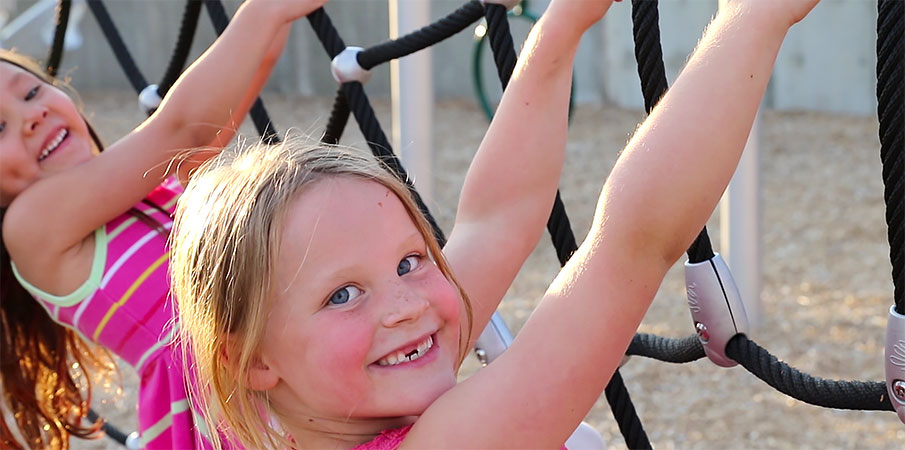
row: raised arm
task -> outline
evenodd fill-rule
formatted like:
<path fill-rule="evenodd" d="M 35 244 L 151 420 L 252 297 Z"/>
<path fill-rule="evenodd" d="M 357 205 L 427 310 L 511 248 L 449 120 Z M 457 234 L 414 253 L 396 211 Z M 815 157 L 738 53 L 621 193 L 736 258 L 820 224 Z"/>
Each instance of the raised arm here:
<path fill-rule="evenodd" d="M 569 0 L 553 2 L 530 33 L 494 118 L 468 171 L 461 195 L 455 224 L 444 252 L 456 276 L 473 303 L 472 343 L 480 334 L 522 265 L 542 235 L 552 207 L 564 159 L 573 61 L 581 37 L 609 8 L 611 0 L 589 2 Z"/>
<path fill-rule="evenodd" d="M 816 0 L 797 2 L 736 2 L 721 10 L 677 81 L 630 142 L 603 188 L 591 233 L 554 282 L 510 348 L 493 363 L 443 396 L 419 419 L 411 433 L 413 448 L 432 439 L 449 447 L 558 448 L 592 407 L 617 365 L 667 271 L 705 223 L 732 174 L 748 134 L 781 43 L 790 25 L 805 15 Z"/>
<path fill-rule="evenodd" d="M 244 96 L 233 110 L 228 121 L 220 126 L 214 137 L 207 145 L 178 158 L 174 168 L 183 185 L 187 182 L 192 172 L 203 162 L 219 153 L 220 150 L 229 144 L 248 114 L 270 76 L 282 53 L 288 40 L 291 30 L 291 21 L 282 26 L 264 56 L 252 82 L 247 86 Z"/>
<path fill-rule="evenodd" d="M 40 259 L 37 265 L 50 271 L 59 257 L 79 244 L 95 229 L 135 205 L 167 175 L 172 173 L 171 159 L 184 151 L 209 144 L 232 134 L 236 126 L 234 117 L 248 109 L 267 77 L 277 56 L 267 50 L 281 50 L 285 41 L 289 23 L 322 5 L 326 0 L 247 0 L 238 10 L 223 35 L 182 74 L 155 113 L 128 135 L 108 147 L 103 153 L 87 162 L 39 180 L 23 192 L 10 206 L 5 219 L 4 234 L 11 253 L 18 263 L 22 253 L 33 252 L 40 243 L 40 255 L 28 254 L 29 259 Z M 24 273 L 31 280 L 30 272 L 26 267 Z"/>

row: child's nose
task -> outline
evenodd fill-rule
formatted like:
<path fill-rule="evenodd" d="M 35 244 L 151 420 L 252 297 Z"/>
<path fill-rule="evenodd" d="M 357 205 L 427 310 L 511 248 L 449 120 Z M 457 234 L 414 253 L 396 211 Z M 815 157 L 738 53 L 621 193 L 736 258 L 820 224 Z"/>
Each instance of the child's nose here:
<path fill-rule="evenodd" d="M 27 112 L 24 123 L 24 131 L 28 134 L 33 133 L 44 119 L 48 116 L 48 111 L 46 107 L 42 106 L 37 106 L 29 109 Z"/>
<path fill-rule="evenodd" d="M 383 325 L 386 327 L 394 327 L 407 322 L 413 322 L 420 318 L 429 307 L 429 303 L 427 299 L 410 289 L 401 288 L 397 291 L 393 298 L 389 299 L 387 308 L 383 318 Z"/>

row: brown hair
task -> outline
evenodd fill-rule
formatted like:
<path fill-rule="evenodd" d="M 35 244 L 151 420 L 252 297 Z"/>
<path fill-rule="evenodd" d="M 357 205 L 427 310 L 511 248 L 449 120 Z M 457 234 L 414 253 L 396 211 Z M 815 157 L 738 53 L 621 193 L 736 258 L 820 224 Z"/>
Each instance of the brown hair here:
<path fill-rule="evenodd" d="M 247 448 L 285 448 L 294 446 L 268 418 L 279 416 L 279 411 L 273 410 L 266 393 L 249 388 L 247 377 L 254 355 L 259 351 L 271 303 L 275 260 L 287 205 L 310 185 L 327 177 L 342 176 L 369 179 L 387 187 L 399 198 L 428 245 L 429 253 L 441 271 L 455 286 L 463 300 L 470 327 L 471 305 L 452 273 L 428 223 L 417 207 L 408 189 L 371 155 L 359 150 L 321 144 L 310 144 L 304 139 L 288 137 L 284 142 L 272 145 L 260 143 L 226 151 L 205 163 L 196 175 L 180 202 L 171 241 L 171 271 L 174 297 L 178 299 L 182 340 L 193 361 L 197 384 L 192 390 L 211 430 L 225 429 Z M 239 361 L 223 365 L 222 356 L 226 350 L 228 337 Z M 463 356 L 469 336 L 465 336 L 460 345 Z"/>
<path fill-rule="evenodd" d="M 0 277 L 3 281 L 0 291 L 0 379 L 5 412 L 0 430 L 0 446 L 7 448 L 21 448 L 22 444 L 6 422 L 8 415 L 14 419 L 18 433 L 26 446 L 34 448 L 67 448 L 69 436 L 91 437 L 97 434 L 101 423 L 85 426 L 83 420 L 87 414 L 91 396 L 90 378 L 85 363 L 103 368 L 110 357 L 103 352 L 99 352 L 72 330 L 55 323 L 44 308 L 15 280 L 8 251 L 4 242 L 0 249 Z M 15 65 L 31 73 L 47 84 L 57 87 L 58 83 L 29 58 L 7 50 L 0 50 L 0 61 Z M 0 208 L 0 226 L 5 214 L 5 208 Z M 98 139 L 92 130 L 92 138 Z"/>
<path fill-rule="evenodd" d="M 47 312 L 15 278 L 12 271 L 10 256 L 4 242 L 0 247 L 0 377 L 3 402 L 0 406 L 4 416 L 0 420 L 0 448 L 21 448 L 23 444 L 33 448 L 67 448 L 70 436 L 88 438 L 98 436 L 102 421 L 84 426 L 83 421 L 88 412 L 91 398 L 91 375 L 102 376 L 111 373 L 114 365 L 108 352 L 86 341 L 74 330 L 56 323 Z M 51 77 L 33 60 L 23 55 L 0 48 L 0 62 L 8 63 L 24 69 L 49 85 L 63 90 L 72 96 L 73 92 Z M 133 208 L 129 212 L 147 225 L 167 235 L 161 224 L 140 210 Z M 89 132 L 99 152 L 103 147 L 97 134 L 86 120 Z M 7 208 L 0 207 L 0 227 Z M 11 415 L 17 427 L 10 427 L 6 422 Z M 147 202 L 152 207 L 166 213 L 157 205 Z"/>

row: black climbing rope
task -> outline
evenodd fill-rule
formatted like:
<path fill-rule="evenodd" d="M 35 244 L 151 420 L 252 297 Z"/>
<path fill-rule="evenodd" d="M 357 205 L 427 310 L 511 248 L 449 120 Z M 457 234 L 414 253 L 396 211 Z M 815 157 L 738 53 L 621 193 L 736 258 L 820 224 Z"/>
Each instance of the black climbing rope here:
<path fill-rule="evenodd" d="M 801 372 L 783 362 L 743 335 L 737 335 L 728 342 L 726 349 L 726 355 L 738 362 L 750 372 L 775 389 L 798 400 L 814 405 L 829 408 L 857 410 L 873 410 L 892 411 L 893 407 L 888 397 L 885 382 L 872 382 L 828 380 Z"/>
<path fill-rule="evenodd" d="M 260 97 L 258 97 L 254 102 L 249 112 L 255 127 L 264 142 L 270 144 L 279 142 L 279 136 Z M 229 19 L 224 6 L 221 0 L 203 0 L 212 23 L 218 36 L 224 32 L 229 23 Z"/>
<path fill-rule="evenodd" d="M 52 46 L 46 65 L 47 72 L 50 77 L 56 78 L 63 57 L 66 31 L 68 26 L 71 8 L 71 0 L 60 0 L 56 9 L 55 25 Z"/>
<path fill-rule="evenodd" d="M 443 18 L 433 23 L 406 35 L 368 48 L 361 52 L 357 58 L 360 65 L 363 69 L 368 70 L 378 65 L 410 54 L 438 43 L 458 33 L 479 19 L 485 13 L 480 1 L 472 0 Z"/>
<path fill-rule="evenodd" d="M 895 309 L 897 313 L 905 315 L 905 218 L 905 202 L 902 195 L 905 190 L 905 138 L 905 119 L 903 89 L 905 82 L 905 37 L 902 32 L 905 25 L 905 3 L 900 0 L 878 0 L 877 36 L 877 89 L 880 149 L 880 154 L 883 166 L 882 176 L 885 188 L 884 197 L 887 206 L 886 213 L 894 289 Z"/>
<path fill-rule="evenodd" d="M 186 65 L 196 31 L 200 15 L 202 4 L 201 0 L 186 0 L 186 3 L 181 23 L 177 42 L 171 58 L 166 70 L 158 86 L 158 93 L 161 98 L 164 97 L 183 71 Z"/>
<path fill-rule="evenodd" d="M 619 428 L 629 448 L 651 448 L 651 445 L 617 368 L 606 387 L 604 393 L 616 420 Z M 487 4 L 485 8 L 488 36 L 502 87 L 505 91 L 514 70 L 517 60 L 505 6 L 496 4 Z M 559 191 L 557 190 L 552 211 L 547 223 L 547 227 L 553 241 L 561 266 L 564 266 L 573 253 L 577 250 L 577 244 L 563 203 Z"/>
<path fill-rule="evenodd" d="M 87 4 L 95 17 L 98 23 L 117 59 L 124 71 L 134 90 L 139 94 L 148 84 L 148 83 L 138 68 L 127 48 L 106 7 L 101 0 L 87 0 Z"/>
<path fill-rule="evenodd" d="M 328 144 L 334 145 L 338 144 L 349 118 L 350 111 L 348 102 L 340 87 L 337 92 L 322 141 Z"/>
<path fill-rule="evenodd" d="M 668 89 L 660 40 L 658 0 L 632 0 L 633 37 L 635 44 L 634 49 L 646 112 L 650 113 L 656 104 Z M 691 263 L 698 263 L 711 259 L 714 255 L 707 231 L 705 226 L 688 250 L 687 254 Z"/>

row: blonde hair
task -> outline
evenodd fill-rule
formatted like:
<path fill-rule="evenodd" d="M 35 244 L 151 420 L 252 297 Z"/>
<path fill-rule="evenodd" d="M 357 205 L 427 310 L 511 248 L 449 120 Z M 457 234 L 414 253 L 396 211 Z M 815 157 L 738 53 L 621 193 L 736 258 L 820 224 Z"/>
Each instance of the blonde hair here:
<path fill-rule="evenodd" d="M 171 242 L 171 269 L 174 296 L 178 299 L 182 339 L 194 367 L 196 383 L 192 390 L 211 431 L 212 440 L 217 441 L 217 430 L 224 431 L 247 448 L 285 448 L 294 446 L 269 418 L 275 415 L 266 393 L 249 388 L 247 375 L 261 344 L 271 303 L 275 261 L 287 205 L 308 186 L 326 177 L 349 176 L 372 180 L 388 188 L 399 198 L 427 243 L 430 254 L 440 270 L 456 287 L 463 301 L 468 321 L 460 346 L 460 360 L 464 357 L 471 327 L 471 304 L 452 273 L 428 222 L 420 211 L 407 188 L 371 155 L 359 150 L 317 143 L 298 137 L 287 137 L 286 142 L 270 145 L 261 143 L 229 149 L 204 164 L 194 176 L 178 207 Z M 231 362 L 224 365 L 228 345 Z"/>

